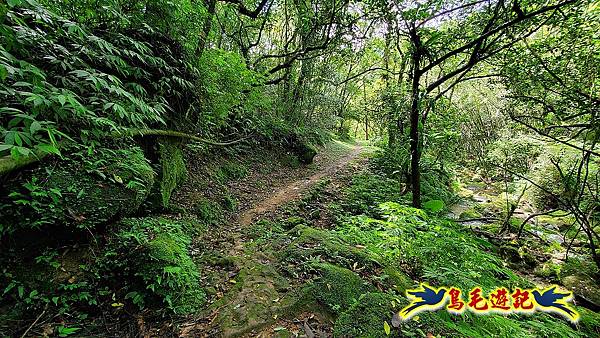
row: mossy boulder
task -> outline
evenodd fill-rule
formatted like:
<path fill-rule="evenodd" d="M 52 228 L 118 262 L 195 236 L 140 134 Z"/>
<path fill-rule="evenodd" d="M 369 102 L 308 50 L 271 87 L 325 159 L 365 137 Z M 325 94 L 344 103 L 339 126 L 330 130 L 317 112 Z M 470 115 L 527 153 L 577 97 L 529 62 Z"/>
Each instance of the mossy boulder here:
<path fill-rule="evenodd" d="M 512 245 L 506 245 L 499 246 L 499 254 L 505 259 L 515 268 L 529 268 L 527 269 L 535 268 L 538 263 L 534 256 L 524 247 L 519 247 Z"/>
<path fill-rule="evenodd" d="M 298 134 L 292 133 L 284 137 L 284 142 L 287 143 L 290 149 L 297 157 L 300 162 L 304 164 L 310 164 L 313 160 L 317 153 L 317 148 L 299 136 Z"/>
<path fill-rule="evenodd" d="M 181 139 L 164 137 L 158 140 L 159 148 L 161 170 L 160 181 L 160 194 L 163 207 L 168 207 L 171 196 L 175 189 L 181 185 L 187 176 L 187 171 L 183 154 Z"/>
<path fill-rule="evenodd" d="M 220 204 L 212 200 L 205 198 L 200 198 L 193 207 L 193 211 L 200 221 L 207 225 L 217 225 L 223 217 L 223 212 L 222 208 Z"/>
<path fill-rule="evenodd" d="M 410 303 L 406 298 L 385 293 L 373 292 L 365 295 L 357 302 L 339 316 L 334 324 L 334 337 L 362 337 L 367 338 L 387 337 L 384 327 L 386 321 L 390 328 L 390 337 L 419 337 L 424 336 L 428 333 L 438 336 L 464 337 L 469 335 L 461 334 L 455 329 L 451 315 L 444 311 L 432 312 L 424 312 L 420 314 L 418 320 L 412 319 L 404 322 L 398 318 L 394 321 L 394 315 Z"/>
<path fill-rule="evenodd" d="M 400 310 L 393 306 L 395 299 L 393 296 L 383 293 L 368 293 L 360 299 L 360 301 L 355 303 L 338 317 L 334 325 L 334 337 L 356 337 L 373 338 L 386 337 L 386 333 L 384 327 L 384 322 L 390 323 L 395 311 Z M 392 330 L 389 337 L 399 337 L 400 335 L 397 330 Z"/>
<path fill-rule="evenodd" d="M 309 164 L 313 162 L 313 160 L 317 153 L 317 151 L 316 147 L 306 143 L 302 143 L 297 145 L 295 149 L 295 153 L 296 153 L 300 162 L 304 164 Z"/>
<path fill-rule="evenodd" d="M 465 210 L 459 214 L 459 219 L 463 220 L 468 219 L 473 219 L 482 217 L 481 213 L 480 213 L 476 210 L 474 208 L 470 208 L 470 209 Z"/>
<path fill-rule="evenodd" d="M 198 228 L 189 222 L 159 217 L 147 217 L 145 218 L 129 218 L 123 220 L 115 226 L 114 231 L 115 235 L 109 239 L 109 248 L 106 252 L 103 262 L 103 266 L 119 279 L 126 282 L 133 281 L 137 282 L 128 285 L 129 292 L 125 298 L 132 298 L 134 303 L 141 305 L 147 302 L 160 302 L 175 313 L 183 314 L 195 312 L 204 302 L 205 294 L 199 284 L 199 274 L 198 269 L 188 252 L 191 241 L 192 229 Z"/>
<path fill-rule="evenodd" d="M 5 188 L 7 199 L 0 204 L 1 223 L 10 224 L 12 229 L 3 229 L 10 231 L 20 227 L 39 227 L 49 225 L 73 225 L 82 228 L 92 228 L 100 224 L 134 213 L 148 196 L 155 179 L 155 173 L 139 148 L 116 150 L 101 148 L 91 153 L 74 153 L 52 165 L 45 165 L 25 174 Z"/>
<path fill-rule="evenodd" d="M 315 283 L 315 295 L 318 301 L 327 307 L 334 313 L 338 314 L 347 309 L 357 301 L 361 295 L 373 290 L 373 287 L 365 282 L 362 278 L 355 273 L 345 268 L 329 264 L 320 264 L 318 267 L 322 275 Z"/>
<path fill-rule="evenodd" d="M 380 267 L 379 257 L 370 251 L 358 248 L 347 243 L 334 233 L 304 225 L 298 225 L 287 232 L 288 238 L 286 244 L 278 254 L 281 260 L 292 263 L 306 262 L 311 257 L 315 257 L 319 256 L 326 261 L 341 266 L 351 266 L 357 264 L 370 270 Z"/>
<path fill-rule="evenodd" d="M 242 268 L 236 276 L 233 288 L 223 297 L 211 305 L 211 310 L 216 310 L 218 314 L 213 323 L 218 326 L 218 332 L 225 337 L 234 337 L 247 336 L 251 332 L 269 325 L 275 321 L 274 315 L 282 315 L 287 307 L 295 307 L 294 303 L 302 297 L 301 295 L 287 299 L 283 297 L 290 289 L 289 283 L 272 265 L 255 262 Z"/>
<path fill-rule="evenodd" d="M 583 275 L 571 275 L 565 277 L 561 279 L 561 283 L 568 289 L 571 290 L 576 297 L 581 303 L 585 303 L 584 305 L 597 311 L 600 309 L 600 287 L 595 281 L 588 277 Z"/>
<path fill-rule="evenodd" d="M 384 286 L 390 289 L 396 290 L 402 294 L 404 294 L 406 290 L 412 288 L 414 282 L 407 274 L 393 266 L 389 266 L 384 269 L 382 278 Z"/>

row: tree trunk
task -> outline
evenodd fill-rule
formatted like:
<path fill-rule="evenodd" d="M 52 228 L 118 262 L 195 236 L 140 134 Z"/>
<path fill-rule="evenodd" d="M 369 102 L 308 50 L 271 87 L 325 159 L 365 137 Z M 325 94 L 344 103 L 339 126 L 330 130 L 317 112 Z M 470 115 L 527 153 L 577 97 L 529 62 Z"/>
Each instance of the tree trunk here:
<path fill-rule="evenodd" d="M 420 162 L 421 150 L 419 146 L 420 142 L 419 137 L 420 104 L 419 86 L 421 74 L 420 65 L 422 54 L 420 39 L 414 27 L 410 30 L 410 36 L 413 49 L 412 56 L 412 74 L 411 97 L 410 122 L 410 138 L 411 160 L 411 174 L 412 200 L 412 206 L 416 208 L 421 208 L 420 172 Z"/>
<path fill-rule="evenodd" d="M 199 60 L 206 46 L 212 25 L 213 17 L 216 11 L 216 0 L 208 0 L 207 7 L 207 16 L 205 19 L 196 50 L 196 56 Z"/>

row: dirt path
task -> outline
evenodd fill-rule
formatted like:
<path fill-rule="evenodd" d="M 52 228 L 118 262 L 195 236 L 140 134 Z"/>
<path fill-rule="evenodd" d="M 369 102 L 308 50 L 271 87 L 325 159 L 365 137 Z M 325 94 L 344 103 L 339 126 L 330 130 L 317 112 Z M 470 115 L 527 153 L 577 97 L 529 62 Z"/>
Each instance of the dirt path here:
<path fill-rule="evenodd" d="M 338 160 L 322 168 L 311 176 L 297 180 L 281 188 L 269 197 L 259 202 L 254 206 L 240 215 L 238 222 L 241 226 L 246 226 L 250 224 L 260 216 L 273 211 L 279 206 L 299 198 L 301 194 L 320 180 L 334 173 L 342 168 L 357 157 L 364 149 L 362 146 L 356 146 L 350 153 Z"/>
<path fill-rule="evenodd" d="M 326 147 L 315 160 L 313 165 L 288 172 L 272 172 L 267 175 L 277 178 L 259 192 L 254 193 L 251 200 L 237 217 L 231 219 L 198 240 L 200 256 L 209 252 L 230 263 L 204 264 L 201 275 L 208 278 L 202 287 L 215 289 L 216 293 L 210 297 L 207 310 L 180 326 L 179 336 L 184 337 L 246 336 L 252 332 L 253 337 L 262 328 L 274 324 L 291 285 L 273 267 L 272 257 L 260 250 L 248 252 L 246 245 L 249 241 L 248 234 L 253 223 L 260 219 L 269 219 L 276 218 L 282 207 L 302 198 L 305 193 L 323 179 L 331 179 L 334 185 L 344 185 L 337 180 L 356 170 L 361 154 L 370 148 L 366 147 L 337 144 L 338 148 Z M 249 177 L 250 181 L 261 177 Z M 287 285 L 282 290 L 281 283 Z"/>

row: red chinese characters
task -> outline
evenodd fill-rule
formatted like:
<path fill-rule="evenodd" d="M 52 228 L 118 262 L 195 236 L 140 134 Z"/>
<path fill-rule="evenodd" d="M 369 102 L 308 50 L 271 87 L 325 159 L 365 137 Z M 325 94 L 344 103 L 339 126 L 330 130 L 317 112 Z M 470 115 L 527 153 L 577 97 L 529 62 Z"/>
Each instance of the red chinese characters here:
<path fill-rule="evenodd" d="M 465 304 L 460 297 L 461 293 L 460 289 L 455 288 L 451 288 L 448 292 L 448 293 L 450 297 L 450 301 L 448 305 L 447 306 L 447 310 L 454 313 L 460 313 L 464 312 L 465 308 Z"/>
<path fill-rule="evenodd" d="M 512 304 L 514 311 L 528 311 L 533 309 L 534 305 L 530 297 L 530 292 L 526 290 L 522 290 L 518 288 L 516 288 L 514 293 L 510 296 L 514 299 Z"/>
<path fill-rule="evenodd" d="M 488 310 L 488 304 L 486 299 L 481 295 L 482 291 L 481 288 L 474 288 L 469 294 L 470 298 L 469 301 L 468 306 L 476 311 L 484 311 Z"/>
<path fill-rule="evenodd" d="M 500 288 L 489 294 L 489 302 L 491 305 L 491 310 L 506 311 L 510 311 L 511 307 L 510 308 L 510 303 L 508 295 L 508 291 L 504 288 Z"/>

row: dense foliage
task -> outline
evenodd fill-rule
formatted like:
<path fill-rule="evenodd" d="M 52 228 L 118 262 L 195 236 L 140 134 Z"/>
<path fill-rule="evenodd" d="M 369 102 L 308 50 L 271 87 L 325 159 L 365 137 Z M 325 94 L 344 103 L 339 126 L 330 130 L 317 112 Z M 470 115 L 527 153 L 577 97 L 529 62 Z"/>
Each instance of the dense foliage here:
<path fill-rule="evenodd" d="M 600 4 L 599 0 L 299 1 L 263 0 L 5 0 L 0 7 L 0 336 L 92 335 L 173 335 L 214 334 L 216 324 L 225 336 L 247 335 L 279 323 L 274 332 L 287 330 L 297 315 L 311 313 L 300 328 L 314 337 L 309 321 L 318 316 L 333 336 L 429 335 L 488 336 L 597 336 L 600 320 L 590 311 L 600 308 L 600 122 Z M 407 302 L 403 291 L 419 282 L 463 287 L 530 286 L 536 278 L 574 290 L 583 320 L 571 327 L 547 315 L 478 317 L 426 314 L 420 322 L 392 323 L 393 314 Z M 256 198 L 273 195 L 286 207 L 259 204 Z M 311 163 L 320 151 L 319 163 L 340 160 L 326 168 Z M 340 173 L 349 176 L 333 185 L 328 179 Z M 275 191 L 298 178 L 293 189 Z M 301 194 L 304 184 L 314 186 L 306 195 Z M 193 323 L 182 324 L 186 315 L 195 318 Z"/>

